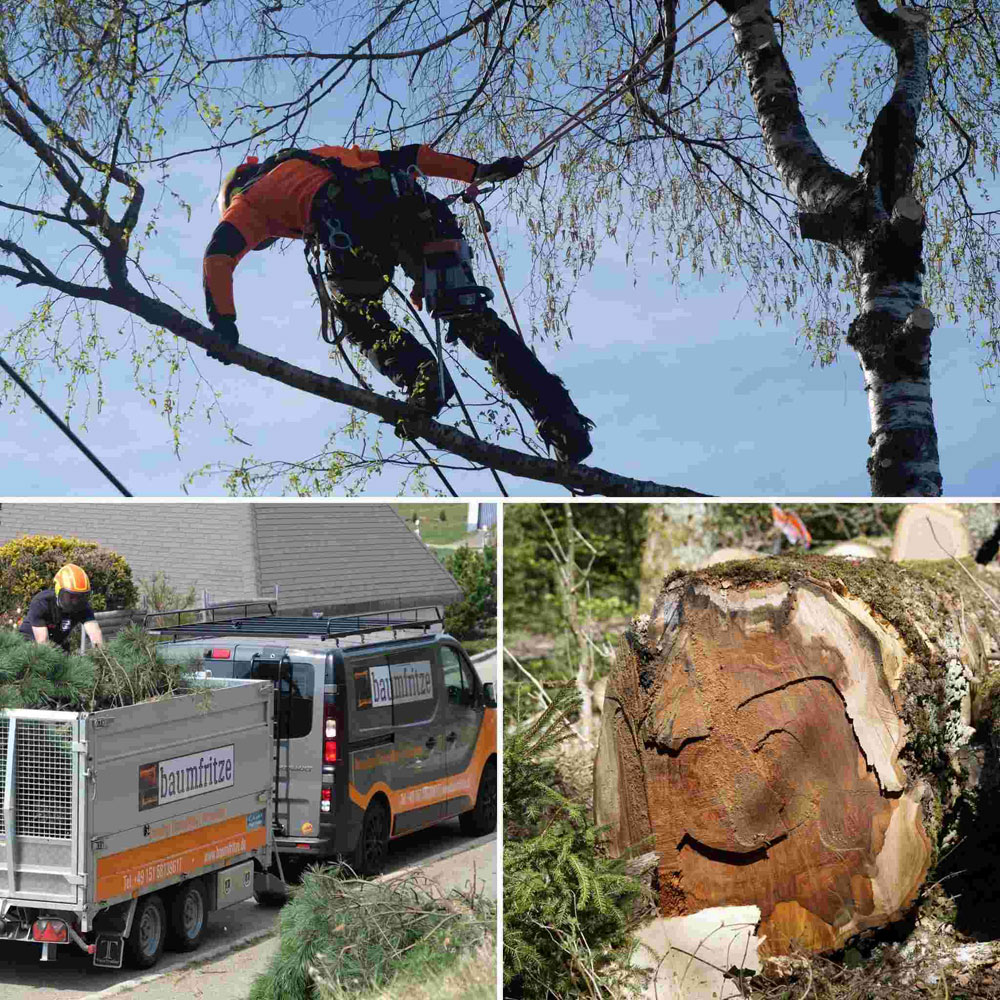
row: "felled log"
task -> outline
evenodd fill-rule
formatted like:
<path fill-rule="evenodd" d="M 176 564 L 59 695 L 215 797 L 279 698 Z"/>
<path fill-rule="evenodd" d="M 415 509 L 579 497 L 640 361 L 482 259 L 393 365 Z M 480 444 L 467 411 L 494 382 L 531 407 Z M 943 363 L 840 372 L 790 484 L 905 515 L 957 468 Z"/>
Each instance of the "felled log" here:
<path fill-rule="evenodd" d="M 598 824 L 607 824 L 611 852 L 657 851 L 660 914 L 667 917 L 694 914 L 707 907 L 755 905 L 761 910 L 762 954 L 834 951 L 859 932 L 898 920 L 911 908 L 941 845 L 953 836 L 957 805 L 974 809 L 984 797 L 965 794 L 982 773 L 983 755 L 975 756 L 973 701 L 991 669 L 1000 613 L 955 563 L 895 564 L 794 555 L 724 565 L 668 577 L 650 615 L 635 619 L 623 638 L 607 692 L 595 772 L 595 811 Z M 990 576 L 972 567 L 971 573 L 989 589 Z"/>

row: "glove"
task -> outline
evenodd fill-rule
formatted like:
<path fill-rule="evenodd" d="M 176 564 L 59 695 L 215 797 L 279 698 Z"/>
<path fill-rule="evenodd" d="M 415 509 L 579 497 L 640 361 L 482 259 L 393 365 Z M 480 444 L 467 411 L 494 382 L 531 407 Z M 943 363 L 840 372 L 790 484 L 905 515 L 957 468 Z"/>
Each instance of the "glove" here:
<path fill-rule="evenodd" d="M 239 336 L 235 316 L 225 316 L 219 318 L 213 326 L 218 342 L 222 345 L 229 347 L 239 346 Z M 215 353 L 208 347 L 207 352 L 209 357 L 218 360 L 222 363 L 228 365 L 232 362 Z"/>
<path fill-rule="evenodd" d="M 517 176 L 524 169 L 524 160 L 520 157 L 502 157 L 488 164 L 478 164 L 473 179 L 474 183 L 481 183 L 489 181 L 498 181 L 507 180 Z"/>

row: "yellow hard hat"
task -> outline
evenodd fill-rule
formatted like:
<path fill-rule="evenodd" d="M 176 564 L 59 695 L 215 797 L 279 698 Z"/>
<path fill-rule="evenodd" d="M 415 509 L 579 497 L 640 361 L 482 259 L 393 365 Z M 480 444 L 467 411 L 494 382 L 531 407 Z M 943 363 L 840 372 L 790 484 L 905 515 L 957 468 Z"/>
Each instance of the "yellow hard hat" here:
<path fill-rule="evenodd" d="M 91 590 L 88 575 L 82 568 L 74 564 L 67 564 L 58 570 L 54 578 L 54 586 L 56 597 L 60 607 L 67 611 L 85 605 L 89 599 Z"/>

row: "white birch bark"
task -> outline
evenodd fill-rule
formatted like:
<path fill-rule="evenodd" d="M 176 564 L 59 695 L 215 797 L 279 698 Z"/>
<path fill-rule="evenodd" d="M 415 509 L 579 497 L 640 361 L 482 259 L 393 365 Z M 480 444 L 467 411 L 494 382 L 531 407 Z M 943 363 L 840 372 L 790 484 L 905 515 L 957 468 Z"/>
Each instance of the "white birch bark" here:
<path fill-rule="evenodd" d="M 922 236 L 925 223 L 923 209 L 910 192 L 917 147 L 916 128 L 928 79 L 928 42 L 925 16 L 912 8 L 899 7 L 890 14 L 875 0 L 854 0 L 858 16 L 868 31 L 893 48 L 898 66 L 893 93 L 874 122 L 861 162 L 861 178 L 853 178 L 830 164 L 812 136 L 801 112 L 794 78 L 775 33 L 769 0 L 718 0 L 728 16 L 747 79 L 768 155 L 787 191 L 798 201 L 801 236 L 834 244 L 850 257 L 857 272 L 861 289 L 860 312 L 851 325 L 847 341 L 856 351 L 863 371 L 872 425 L 868 466 L 873 495 L 940 495 L 941 481 L 930 389 L 930 338 L 934 320 L 922 302 Z"/>

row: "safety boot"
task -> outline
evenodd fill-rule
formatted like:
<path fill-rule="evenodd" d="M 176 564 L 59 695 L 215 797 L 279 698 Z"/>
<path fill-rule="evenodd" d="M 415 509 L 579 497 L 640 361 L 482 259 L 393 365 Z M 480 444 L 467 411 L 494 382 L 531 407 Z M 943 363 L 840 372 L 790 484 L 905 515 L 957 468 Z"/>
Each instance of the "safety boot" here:
<path fill-rule="evenodd" d="M 553 452 L 557 461 L 569 464 L 578 464 L 590 455 L 593 449 L 590 439 L 590 432 L 595 426 L 594 422 L 580 414 L 576 409 L 571 410 L 560 415 L 546 416 L 536 420 L 537 429 L 541 438 Z"/>
<path fill-rule="evenodd" d="M 408 402 L 421 410 L 431 417 L 437 417 L 443 408 L 454 395 L 456 388 L 446 369 L 444 373 L 444 397 L 441 396 L 441 382 L 436 361 L 428 360 L 419 363 L 412 379 L 408 386 Z"/>

